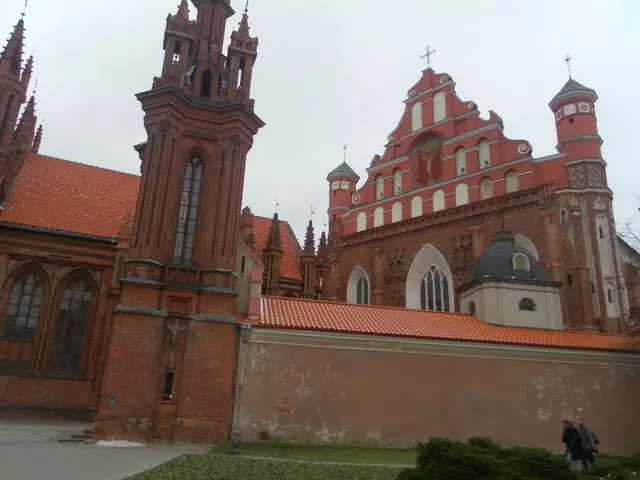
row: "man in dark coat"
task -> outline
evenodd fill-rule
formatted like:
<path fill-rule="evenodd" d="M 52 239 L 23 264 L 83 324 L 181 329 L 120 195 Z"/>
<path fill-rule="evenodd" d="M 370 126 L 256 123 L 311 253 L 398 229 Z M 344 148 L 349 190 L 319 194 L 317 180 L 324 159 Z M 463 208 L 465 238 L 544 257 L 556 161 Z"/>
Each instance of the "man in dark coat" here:
<path fill-rule="evenodd" d="M 563 420 L 563 427 L 562 442 L 566 445 L 566 449 L 565 453 L 572 464 L 577 470 L 581 470 L 581 463 L 584 459 L 584 452 L 581 440 L 580 433 L 571 420 Z"/>
<path fill-rule="evenodd" d="M 579 416 L 577 419 L 578 423 L 578 429 L 584 454 L 582 461 L 583 466 L 585 469 L 589 469 L 589 464 L 593 464 L 595 460 L 594 453 L 599 442 L 593 431 L 588 428 Z"/>

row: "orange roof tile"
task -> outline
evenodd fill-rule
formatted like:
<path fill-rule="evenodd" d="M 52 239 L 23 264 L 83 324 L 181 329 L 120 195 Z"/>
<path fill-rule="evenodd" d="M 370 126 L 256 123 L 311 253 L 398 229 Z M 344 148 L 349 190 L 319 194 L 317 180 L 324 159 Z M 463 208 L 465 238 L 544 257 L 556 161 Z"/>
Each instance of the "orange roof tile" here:
<path fill-rule="evenodd" d="M 255 323 L 255 327 L 313 330 L 342 333 L 366 334 L 371 335 L 476 342 L 573 349 L 617 351 L 632 351 L 633 336 L 577 332 L 569 332 L 510 327 L 502 327 L 489 324 L 468 314 L 414 310 L 393 307 L 371 306 L 280 297 L 262 296 L 261 301 L 261 320 Z"/>
<path fill-rule="evenodd" d="M 0 215 L 0 222 L 37 228 L 55 232 L 67 232 L 98 237 L 117 238 L 127 211 L 135 211 L 140 178 L 137 176 L 40 155 L 29 155 L 15 181 L 10 195 Z"/>
<path fill-rule="evenodd" d="M 297 280 L 301 280 L 300 260 L 301 248 L 288 222 L 280 220 L 280 233 L 283 256 L 281 260 L 281 276 L 287 278 Z M 261 253 L 266 246 L 268 236 L 271 226 L 272 219 L 264 217 L 254 216 L 254 222 L 253 229 L 255 245 L 255 251 Z"/>

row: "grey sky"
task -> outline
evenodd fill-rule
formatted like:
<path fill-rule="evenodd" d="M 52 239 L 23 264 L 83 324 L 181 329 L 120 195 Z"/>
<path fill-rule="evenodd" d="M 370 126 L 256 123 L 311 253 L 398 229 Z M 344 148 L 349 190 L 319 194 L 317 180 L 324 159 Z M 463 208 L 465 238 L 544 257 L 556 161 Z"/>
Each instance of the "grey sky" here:
<path fill-rule="evenodd" d="M 271 216 L 278 198 L 282 218 L 290 221 L 301 241 L 311 205 L 317 213 L 314 217 L 317 233 L 322 227 L 328 200 L 326 174 L 342 161 L 342 144 L 348 144 L 348 162 L 362 177 L 374 153 L 382 154 L 386 138 L 399 121 L 406 92 L 419 78 L 425 63 L 418 58 L 428 43 L 438 50 L 432 59 L 435 70 L 451 74 L 461 99 L 475 101 L 483 114 L 492 108 L 503 118 L 507 137 L 529 139 L 537 156 L 555 152 L 554 117 L 546 104 L 568 79 L 563 57 L 569 52 L 573 57 L 574 79 L 596 90 L 600 98 L 596 106 L 610 186 L 615 194 L 616 220 L 620 223 L 636 213 L 639 174 L 635 150 L 639 127 L 636 117 L 640 101 L 634 90 L 640 75 L 639 34 L 640 4 L 637 0 L 540 0 L 536 1 L 490 0 L 481 1 L 383 0 L 252 0 L 250 7 L 251 33 L 260 37 L 259 55 L 253 78 L 252 95 L 256 100 L 256 111 L 268 125 L 257 136 L 248 161 L 244 199 L 256 215 Z M 139 174 L 139 159 L 131 146 L 144 140 L 143 115 L 134 94 L 147 89 L 161 69 L 163 31 L 167 14 L 175 11 L 180 0 L 31 0 L 26 19 L 26 53 L 36 52 L 34 78 L 38 78 L 37 113 L 46 125 L 41 153 L 118 170 Z M 2 0 L 0 33 L 5 39 L 21 12 L 24 0 Z M 226 38 L 239 21 L 238 14 L 228 22 Z M 245 0 L 231 0 L 236 11 L 241 12 Z"/>

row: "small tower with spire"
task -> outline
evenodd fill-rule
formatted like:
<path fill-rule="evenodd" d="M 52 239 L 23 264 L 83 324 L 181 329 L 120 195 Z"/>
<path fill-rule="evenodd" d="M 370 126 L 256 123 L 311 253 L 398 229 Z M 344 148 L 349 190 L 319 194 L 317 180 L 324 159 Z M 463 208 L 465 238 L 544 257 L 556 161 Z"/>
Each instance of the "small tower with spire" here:
<path fill-rule="evenodd" d="M 279 295 L 280 269 L 281 260 L 284 252 L 282 248 L 280 232 L 280 223 L 277 211 L 273 217 L 270 228 L 267 241 L 266 246 L 263 250 L 263 261 L 265 269 L 265 274 L 264 291 L 266 295 Z"/>
<path fill-rule="evenodd" d="M 326 283 L 328 279 L 328 275 L 330 271 L 330 267 L 328 253 L 328 245 L 326 233 L 323 229 L 320 237 L 316 259 L 316 276 L 320 292 L 320 297 L 321 299 L 325 297 Z"/>
<path fill-rule="evenodd" d="M 328 208 L 330 238 L 335 241 L 337 233 L 339 237 L 340 219 L 341 215 L 354 205 L 355 200 L 353 197 L 359 177 L 353 169 L 347 164 L 347 146 L 343 146 L 343 162 L 328 174 L 327 179 L 329 186 L 329 210 Z"/>
<path fill-rule="evenodd" d="M 315 244 L 314 229 L 312 220 L 310 218 L 306 231 L 304 247 L 301 257 L 302 290 L 302 298 L 316 298 L 315 288 L 316 276 L 316 269 Z"/>

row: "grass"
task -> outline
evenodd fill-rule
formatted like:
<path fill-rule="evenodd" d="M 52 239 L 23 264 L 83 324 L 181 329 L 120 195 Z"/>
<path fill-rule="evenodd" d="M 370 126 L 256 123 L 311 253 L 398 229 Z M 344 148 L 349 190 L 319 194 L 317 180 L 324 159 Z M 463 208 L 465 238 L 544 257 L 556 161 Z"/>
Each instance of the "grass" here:
<path fill-rule="evenodd" d="M 417 453 L 415 448 L 382 448 L 351 446 L 294 444 L 264 442 L 260 443 L 240 443 L 239 451 L 240 455 L 296 460 L 327 462 L 340 462 L 362 464 L 404 465 L 411 466 L 415 465 Z M 211 448 L 210 453 L 225 454 L 230 451 L 230 444 L 225 442 Z"/>
<path fill-rule="evenodd" d="M 356 464 L 350 465 L 334 465 L 305 463 L 289 460 L 281 461 L 215 454 L 205 454 L 193 456 L 185 456 L 157 468 L 131 478 L 130 480 L 209 480 L 213 479 L 222 480 L 395 480 L 399 469 L 387 467 L 376 467 Z"/>

